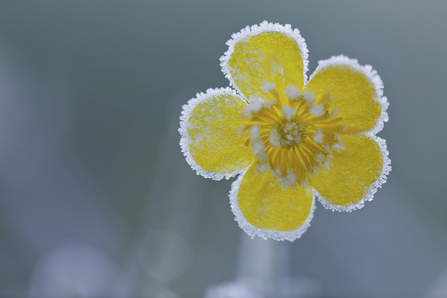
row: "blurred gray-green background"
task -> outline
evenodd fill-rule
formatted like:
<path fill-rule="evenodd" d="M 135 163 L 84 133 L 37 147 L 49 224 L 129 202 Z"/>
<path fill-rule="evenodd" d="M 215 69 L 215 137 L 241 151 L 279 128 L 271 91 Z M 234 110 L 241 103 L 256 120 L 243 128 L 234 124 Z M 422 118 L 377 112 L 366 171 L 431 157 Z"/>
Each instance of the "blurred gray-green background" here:
<path fill-rule="evenodd" d="M 219 67 L 219 57 L 227 50 L 226 41 L 243 27 L 265 21 L 289 24 L 301 31 L 309 50 L 309 76 L 319 61 L 341 53 L 373 66 L 382 78 L 390 105 L 390 120 L 379 135 L 387 140 L 393 169 L 386 184 L 363 209 L 350 213 L 337 213 L 326 210 L 318 203 L 311 227 L 299 240 L 281 246 L 289 251 L 290 275 L 307 277 L 320 285 L 319 297 L 427 297 L 447 297 L 447 91 L 447 1 L 378 0 L 277 1 L 0 1 L 0 297 L 202 297 L 208 287 L 235 279 L 244 260 L 241 250 L 248 237 L 242 234 L 230 209 L 228 197 L 231 181 L 211 181 L 195 175 L 186 163 L 179 149 L 178 118 L 183 105 L 198 92 L 229 85 Z M 256 240 L 250 243 L 262 247 L 269 242 Z"/>

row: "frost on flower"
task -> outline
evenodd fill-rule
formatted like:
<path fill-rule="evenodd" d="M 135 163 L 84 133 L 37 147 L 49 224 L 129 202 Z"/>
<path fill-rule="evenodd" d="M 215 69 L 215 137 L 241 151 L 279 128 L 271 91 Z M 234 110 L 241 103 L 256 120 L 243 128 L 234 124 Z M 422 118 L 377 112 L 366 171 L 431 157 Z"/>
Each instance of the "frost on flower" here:
<path fill-rule="evenodd" d="M 316 197 L 326 208 L 338 211 L 350 211 L 363 207 L 365 201 L 371 200 L 377 189 L 384 183 L 391 168 L 385 141 L 376 136 L 388 119 L 386 111 L 388 103 L 382 93 L 383 85 L 376 71 L 370 65 L 362 66 L 356 61 L 341 55 L 319 62 L 317 69 L 307 78 L 308 53 L 306 45 L 298 30 L 290 27 L 264 22 L 259 25 L 244 28 L 227 42 L 229 49 L 221 58 L 222 69 L 232 88 L 210 89 L 205 93 L 200 93 L 183 107 L 179 131 L 181 135 L 180 145 L 187 161 L 198 174 L 217 180 L 239 176 L 233 183 L 230 193 L 231 208 L 241 228 L 252 236 L 292 241 L 300 237 L 309 226 L 314 213 Z"/>

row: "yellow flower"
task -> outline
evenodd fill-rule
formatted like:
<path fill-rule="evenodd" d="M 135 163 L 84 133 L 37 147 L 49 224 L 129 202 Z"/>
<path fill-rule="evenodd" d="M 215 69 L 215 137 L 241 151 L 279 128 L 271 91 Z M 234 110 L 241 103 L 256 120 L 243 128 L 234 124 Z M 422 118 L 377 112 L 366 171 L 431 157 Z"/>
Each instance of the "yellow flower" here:
<path fill-rule="evenodd" d="M 304 40 L 297 29 L 292 30 L 289 24 L 285 26 L 264 22 L 235 33 L 227 43 L 229 49 L 221 58 L 222 70 L 233 88 L 211 89 L 199 94 L 184 105 L 180 125 L 181 140 L 180 145 L 188 163 L 202 176 L 216 180 L 241 175 L 232 185 L 230 196 L 231 208 L 241 228 L 251 236 L 293 241 L 301 236 L 310 224 L 315 207 L 315 196 L 328 209 L 348 212 L 363 207 L 365 201 L 371 201 L 377 189 L 384 183 L 391 168 L 385 141 L 376 136 L 388 119 L 386 111 L 388 104 L 387 99 L 382 96 L 383 82 L 370 65 L 362 66 L 355 60 L 340 56 L 321 61 L 313 74 L 307 80 L 308 51 Z"/>

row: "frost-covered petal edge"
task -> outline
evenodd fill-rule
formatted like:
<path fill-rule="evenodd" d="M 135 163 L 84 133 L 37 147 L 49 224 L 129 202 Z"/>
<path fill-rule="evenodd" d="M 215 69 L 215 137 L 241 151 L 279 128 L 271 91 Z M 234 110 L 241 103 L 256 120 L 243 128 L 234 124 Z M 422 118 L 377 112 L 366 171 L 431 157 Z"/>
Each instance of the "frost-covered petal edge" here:
<path fill-rule="evenodd" d="M 387 149 L 386 141 L 378 136 L 372 135 L 367 136 L 371 138 L 378 144 L 383 156 L 383 164 L 382 171 L 380 175 L 376 181 L 372 183 L 362 199 L 358 203 L 347 206 L 341 206 L 333 204 L 329 202 L 321 196 L 315 188 L 313 188 L 314 193 L 318 199 L 318 200 L 325 208 L 333 211 L 346 212 L 351 212 L 357 209 L 361 209 L 364 205 L 366 201 L 372 201 L 374 195 L 381 186 L 387 181 L 387 177 L 391 169 L 391 162 L 389 158 L 389 152 Z"/>
<path fill-rule="evenodd" d="M 373 128 L 368 131 L 363 133 L 372 136 L 376 134 L 384 128 L 384 122 L 389 121 L 387 110 L 389 106 L 389 103 L 387 99 L 383 94 L 383 83 L 381 79 L 376 70 L 373 69 L 371 65 L 360 65 L 357 59 L 352 59 L 348 57 L 343 55 L 333 56 L 331 58 L 324 60 L 320 60 L 317 67 L 310 77 L 309 81 L 320 71 L 328 67 L 332 66 L 336 66 L 340 64 L 344 64 L 349 66 L 353 69 L 363 74 L 370 79 L 374 86 L 376 91 L 376 97 L 373 99 L 380 104 L 381 108 L 381 113 L 376 123 Z"/>
<path fill-rule="evenodd" d="M 311 209 L 307 218 L 302 225 L 298 228 L 292 231 L 278 231 L 263 229 L 257 227 L 251 224 L 246 220 L 239 207 L 238 201 L 237 197 L 239 188 L 241 184 L 243 178 L 248 168 L 243 170 L 240 176 L 232 183 L 230 192 L 229 194 L 231 209 L 240 228 L 246 232 L 250 237 L 258 236 L 264 239 L 270 238 L 274 240 L 280 241 L 287 240 L 291 242 L 301 237 L 301 236 L 310 226 L 310 222 L 312 221 L 314 212 L 316 207 L 315 202 L 315 195 L 313 195 L 312 201 L 312 205 Z"/>
<path fill-rule="evenodd" d="M 205 93 L 201 92 L 196 94 L 196 97 L 189 100 L 186 104 L 182 106 L 182 110 L 180 118 L 180 126 L 178 130 L 181 136 L 180 140 L 180 144 L 181 150 L 191 168 L 196 171 L 197 175 L 198 175 L 218 181 L 224 178 L 228 180 L 229 179 L 243 172 L 244 170 L 239 171 L 231 173 L 223 174 L 208 171 L 200 167 L 194 160 L 191 155 L 189 147 L 192 141 L 187 129 L 187 124 L 192 112 L 197 105 L 201 102 L 207 98 L 214 96 L 225 95 L 232 95 L 236 97 L 241 98 L 233 89 L 228 87 L 224 88 L 207 89 Z"/>
<path fill-rule="evenodd" d="M 231 39 L 226 42 L 229 48 L 220 59 L 221 63 L 220 64 L 225 77 L 229 80 L 231 86 L 241 94 L 243 94 L 234 81 L 231 74 L 228 64 L 232 54 L 233 54 L 235 45 L 242 40 L 246 39 L 264 32 L 271 31 L 280 32 L 293 39 L 297 42 L 298 48 L 300 49 L 303 62 L 303 70 L 304 86 L 307 82 L 308 60 L 308 49 L 304 39 L 301 35 L 299 29 L 292 29 L 290 24 L 283 25 L 276 23 L 271 23 L 264 21 L 258 25 L 247 26 L 240 31 L 232 34 Z"/>

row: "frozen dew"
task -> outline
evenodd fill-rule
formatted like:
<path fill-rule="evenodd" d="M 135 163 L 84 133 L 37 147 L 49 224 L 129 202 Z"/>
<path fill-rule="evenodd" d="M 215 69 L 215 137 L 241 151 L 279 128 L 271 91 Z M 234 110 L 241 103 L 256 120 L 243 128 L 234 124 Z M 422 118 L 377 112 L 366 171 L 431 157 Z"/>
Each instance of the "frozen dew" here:
<path fill-rule="evenodd" d="M 291 84 L 289 84 L 284 90 L 284 92 L 289 99 L 293 100 L 298 98 L 301 94 L 297 87 L 295 85 Z"/>
<path fill-rule="evenodd" d="M 267 81 L 268 80 L 264 79 L 261 85 L 261 90 L 265 93 L 269 93 L 275 90 L 276 86 L 275 83 Z"/>
<path fill-rule="evenodd" d="M 321 104 L 317 104 L 308 109 L 310 110 L 309 111 L 313 116 L 318 117 L 322 116 L 323 115 L 325 111 L 324 112 L 324 108 Z"/>

